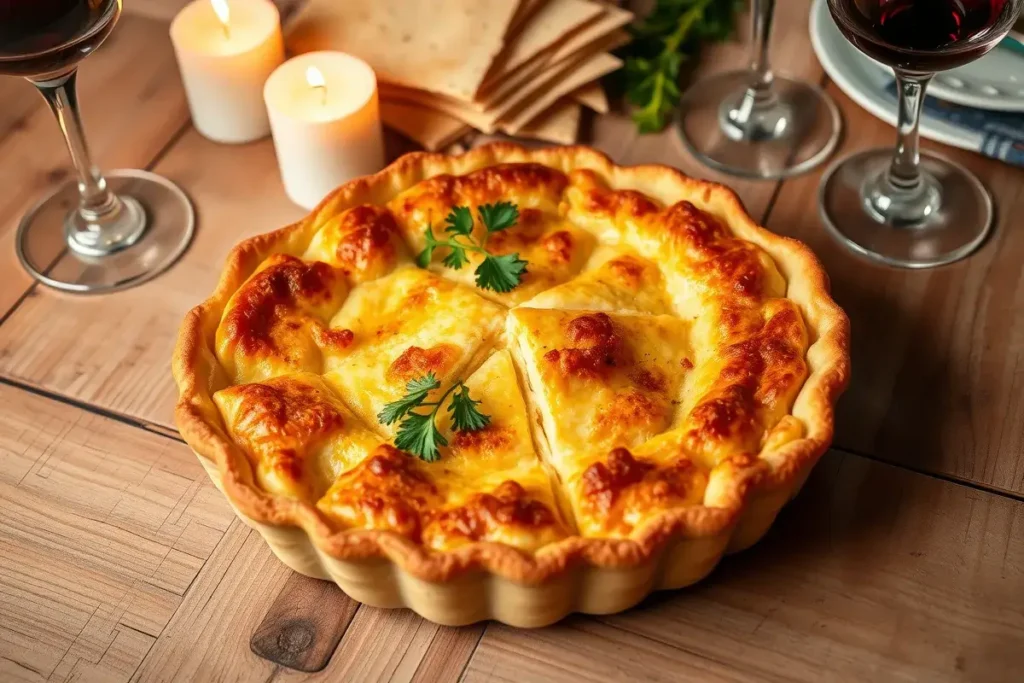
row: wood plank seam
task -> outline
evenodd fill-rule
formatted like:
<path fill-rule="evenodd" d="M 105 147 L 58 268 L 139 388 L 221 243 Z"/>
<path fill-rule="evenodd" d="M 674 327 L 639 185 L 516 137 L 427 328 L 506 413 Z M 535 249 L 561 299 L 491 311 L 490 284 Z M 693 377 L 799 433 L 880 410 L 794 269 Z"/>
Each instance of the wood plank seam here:
<path fill-rule="evenodd" d="M 456 680 L 460 683 L 465 680 L 470 663 L 475 655 L 484 636 L 491 625 L 487 623 L 481 631 L 473 648 L 471 655 L 466 660 Z"/>
<path fill-rule="evenodd" d="M 31 393 L 43 398 L 67 405 L 92 414 L 112 420 L 133 427 L 138 428 L 161 437 L 182 444 L 186 443 L 179 435 L 174 434 L 160 425 L 156 425 L 122 413 L 114 411 L 83 401 L 5 376 L 0 376 L 0 385 L 4 385 Z"/>
<path fill-rule="evenodd" d="M 184 597 L 188 595 L 196 580 L 209 563 L 208 558 L 190 583 L 183 595 L 183 599 L 177 606 L 165 623 L 161 631 L 161 635 L 179 618 L 179 614 L 186 604 Z M 218 580 L 201 606 L 197 609 L 189 607 L 194 611 L 201 612 L 217 592 L 229 572 L 228 571 L 237 558 L 237 551 L 225 570 Z M 141 659 L 127 680 L 135 681 L 141 669 L 148 661 L 153 652 L 151 647 Z M 234 541 L 229 535 L 230 528 L 222 534 L 209 556 L 214 557 L 223 544 Z M 236 543 L 239 549 L 243 546 L 245 542 L 252 533 L 252 529 L 245 529 L 244 534 Z M 241 524 L 239 520 L 232 521 L 232 525 Z M 156 638 L 154 645 L 160 640 Z"/>
<path fill-rule="evenodd" d="M 956 485 L 1024 503 L 1024 495 L 990 485 L 969 480 L 959 477 L 921 468 L 904 462 L 891 460 L 885 457 L 875 455 L 846 447 L 833 446 L 829 449 L 839 453 L 851 455 L 882 464 Z"/>
<path fill-rule="evenodd" d="M 6 661 L 11 663 L 18 667 L 18 668 L 23 669 L 37 675 L 45 678 L 43 673 L 29 666 L 10 658 L 6 656 L 0 655 L 0 661 Z"/>

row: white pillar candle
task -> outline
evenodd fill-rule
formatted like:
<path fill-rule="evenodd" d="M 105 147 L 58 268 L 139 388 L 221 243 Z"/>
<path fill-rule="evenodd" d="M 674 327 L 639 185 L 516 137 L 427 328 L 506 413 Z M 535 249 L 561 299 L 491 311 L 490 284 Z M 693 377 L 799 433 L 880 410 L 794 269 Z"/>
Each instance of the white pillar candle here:
<path fill-rule="evenodd" d="M 268 77 L 285 59 L 278 9 L 269 0 L 197 0 L 182 9 L 172 22 L 170 31 L 194 125 L 201 134 L 214 141 L 226 143 L 242 143 L 265 137 L 270 131 L 266 109 L 262 100 L 263 85 Z"/>
<path fill-rule="evenodd" d="M 264 96 L 285 191 L 296 204 L 310 210 L 332 190 L 346 181 L 379 171 L 384 166 L 384 153 L 375 73 L 366 63 L 352 56 L 336 52 L 311 52 L 292 58 L 273 72 L 265 84 Z"/>

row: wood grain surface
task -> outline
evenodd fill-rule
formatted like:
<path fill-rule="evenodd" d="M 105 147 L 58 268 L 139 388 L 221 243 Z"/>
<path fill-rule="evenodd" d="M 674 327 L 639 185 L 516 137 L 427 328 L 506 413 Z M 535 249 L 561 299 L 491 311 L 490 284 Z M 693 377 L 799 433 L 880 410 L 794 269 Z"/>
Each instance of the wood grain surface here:
<path fill-rule="evenodd" d="M 0 506 L 0 680 L 326 680 L 365 681 L 548 680 L 630 681 L 635 680 L 1011 680 L 1024 647 L 1024 502 L 839 452 L 827 456 L 766 538 L 752 550 L 726 559 L 709 580 L 687 590 L 658 595 L 624 614 L 596 618 L 577 616 L 551 628 L 525 632 L 494 624 L 455 629 L 430 624 L 410 612 L 354 607 L 329 584 L 298 577 L 274 558 L 258 535 L 236 520 L 187 447 L 177 441 L 7 385 L 0 385 Z M 311 676 L 268 662 L 250 652 L 250 636 L 296 616 L 293 605 L 307 603 L 316 595 L 322 625 L 352 620 L 324 670 Z"/>
<path fill-rule="evenodd" d="M 201 569 L 221 542 L 234 517 L 189 448 L 178 442 L 0 383 L 0 590 L 0 680 L 128 681 L 189 593 Z"/>
<path fill-rule="evenodd" d="M 1000 224 L 978 255 L 950 267 L 915 274 L 874 266 L 849 255 L 824 233 L 816 212 L 818 171 L 784 183 L 738 181 L 711 173 L 688 157 L 672 131 L 639 137 L 623 114 L 590 118 L 584 139 L 622 163 L 666 163 L 734 186 L 752 213 L 776 231 L 806 240 L 825 262 L 837 298 L 853 319 L 854 382 L 839 407 L 835 452 L 828 455 L 761 545 L 723 562 L 710 579 L 688 590 L 656 596 L 625 614 L 597 618 L 577 616 L 551 628 L 524 632 L 492 623 L 446 629 L 409 613 L 359 606 L 329 585 L 294 574 L 275 559 L 258 534 L 237 520 L 174 431 L 169 414 L 176 395 L 166 366 L 182 314 L 211 291 L 227 251 L 242 238 L 289 223 L 304 213 L 284 198 L 270 141 L 226 147 L 205 140 L 190 128 L 165 23 L 182 3 L 177 0 L 129 2 L 117 32 L 81 71 L 81 99 L 92 148 L 103 167 L 151 167 L 183 186 L 198 207 L 197 237 L 182 262 L 138 289 L 101 297 L 67 297 L 30 284 L 13 256 L 13 230 L 27 206 L 69 175 L 69 163 L 51 114 L 29 85 L 0 78 L 0 326 L 0 487 L 0 681 L 153 681 L 671 681 L 690 680 L 1011 681 L 1024 663 L 1024 551 L 1022 527 L 1024 416 L 1024 241 L 1013 217 L 1024 209 L 1024 171 L 932 144 L 978 173 L 995 197 Z M 808 0 L 779 3 L 772 51 L 777 69 L 815 81 L 823 80 L 807 36 Z M 830 86 L 848 130 L 841 153 L 891 143 L 893 133 Z M 741 40 L 713 47 L 701 62 L 701 75 L 739 67 L 746 59 Z M 389 135 L 391 158 L 410 147 Z"/>
<path fill-rule="evenodd" d="M 978 155 L 925 141 L 923 146 L 960 163 L 976 173 L 995 198 L 997 221 L 991 238 L 972 257 L 942 268 L 914 271 L 877 266 L 853 255 L 823 230 L 816 208 L 820 171 L 784 184 L 767 223 L 771 230 L 803 240 L 816 252 L 830 275 L 834 296 L 852 319 L 852 383 L 839 405 L 835 445 L 913 467 L 972 481 L 1016 494 L 1024 494 L 1024 239 L 1024 170 L 983 158 Z M 844 111 L 848 133 L 839 156 L 862 148 L 892 146 L 894 130 L 876 121 L 833 86 L 827 89 Z"/>
<path fill-rule="evenodd" d="M 134 16 L 125 16 L 107 41 L 84 64 L 77 79 L 84 126 L 95 162 L 103 168 L 146 168 L 164 150 L 187 121 L 187 109 L 165 23 Z M 20 267 L 14 252 L 14 234 L 20 217 L 38 200 L 73 176 L 69 155 L 55 118 L 33 86 L 21 79 L 0 77 L 0 196 L 0 320 L 34 282 Z M 55 258 L 63 247 L 59 239 L 54 240 Z"/>
<path fill-rule="evenodd" d="M 1018 681 L 1024 638 L 1024 537 L 1024 503 L 847 454 L 832 452 L 818 465 L 799 497 L 784 510 L 767 537 L 751 550 L 725 559 L 709 580 L 682 591 L 653 596 L 640 608 L 600 619 L 575 617 L 553 627 L 532 631 L 489 625 L 467 668 L 465 681 L 523 681 L 535 676 L 552 681 L 800 680 L 899 681 Z"/>

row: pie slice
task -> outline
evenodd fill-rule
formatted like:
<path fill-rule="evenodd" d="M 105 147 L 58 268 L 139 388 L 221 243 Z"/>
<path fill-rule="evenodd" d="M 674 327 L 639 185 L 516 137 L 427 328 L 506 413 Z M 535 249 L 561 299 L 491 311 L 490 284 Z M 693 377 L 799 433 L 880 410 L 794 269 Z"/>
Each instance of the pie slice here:
<path fill-rule="evenodd" d="M 331 327 L 351 333 L 351 345 L 324 357 L 325 379 L 361 419 L 384 435 L 393 436 L 398 424 L 381 425 L 376 417 L 384 405 L 404 396 L 408 382 L 432 373 L 443 384 L 435 393 L 435 397 L 466 372 L 475 368 L 488 356 L 501 333 L 505 314 L 504 308 L 481 297 L 474 290 L 415 267 L 404 267 L 386 276 L 357 286 L 331 321 Z"/>
<path fill-rule="evenodd" d="M 508 336 L 523 369 L 542 432 L 546 456 L 563 483 L 569 482 L 570 498 L 574 493 L 572 485 L 590 466 L 605 459 L 613 450 L 634 448 L 669 428 L 674 423 L 684 378 L 692 364 L 688 343 L 690 324 L 674 317 L 583 311 L 572 311 L 517 308 L 509 313 Z M 580 528 L 585 526 L 578 500 L 571 500 Z"/>
<path fill-rule="evenodd" d="M 533 308 L 546 308 L 633 312 L 666 315 L 672 313 L 669 298 L 665 292 L 663 278 L 657 265 L 628 250 L 600 247 L 593 254 L 587 267 L 582 274 L 570 281 L 547 290 L 527 301 L 524 305 Z"/>
<path fill-rule="evenodd" d="M 441 411 L 438 426 L 449 446 L 442 448 L 442 458 L 434 463 L 421 462 L 390 446 L 382 446 L 365 462 L 340 477 L 317 505 L 332 520 L 346 527 L 384 529 L 407 536 L 433 549 L 448 550 L 479 541 L 504 543 L 529 552 L 569 534 L 559 512 L 549 476 L 533 448 L 526 410 L 509 352 L 502 350 L 492 356 L 464 382 L 471 396 L 490 420 L 485 428 L 471 432 L 453 431 L 449 412 Z"/>
<path fill-rule="evenodd" d="M 270 379 L 262 383 L 241 384 L 216 392 L 213 397 L 230 434 L 252 462 L 257 481 L 267 491 L 300 500 L 316 500 L 342 474 L 361 462 L 384 440 L 366 427 L 334 394 L 321 377 L 312 373 L 297 373 Z"/>
<path fill-rule="evenodd" d="M 488 425 L 479 431 L 453 431 L 448 412 L 439 421 L 439 428 L 450 445 L 444 450 L 436 480 L 448 489 L 448 506 L 434 518 L 425 533 L 427 545 L 436 548 L 449 548 L 479 540 L 503 542 L 525 550 L 534 550 L 567 534 L 567 529 L 561 519 L 552 486 L 552 479 L 534 449 L 525 402 L 521 393 L 510 353 L 502 349 L 493 355 L 465 381 L 471 398 L 480 402 L 478 409 L 490 418 Z"/>

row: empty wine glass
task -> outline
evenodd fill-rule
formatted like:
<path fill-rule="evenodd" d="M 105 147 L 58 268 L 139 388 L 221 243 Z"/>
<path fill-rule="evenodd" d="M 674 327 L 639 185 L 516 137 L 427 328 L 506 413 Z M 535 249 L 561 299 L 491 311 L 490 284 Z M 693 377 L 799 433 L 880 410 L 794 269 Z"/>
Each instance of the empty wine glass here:
<path fill-rule="evenodd" d="M 842 34 L 859 50 L 894 69 L 898 99 L 897 143 L 895 149 L 869 149 L 839 161 L 823 175 L 820 190 L 820 208 L 826 226 L 839 240 L 859 254 L 884 264 L 912 268 L 925 268 L 953 262 L 972 253 L 991 231 L 993 210 L 991 198 L 981 182 L 967 169 L 939 155 L 919 152 L 919 123 L 925 90 L 934 73 L 966 64 L 988 53 L 1006 34 L 1021 11 L 1022 0 L 828 0 L 829 9 Z"/>
<path fill-rule="evenodd" d="M 751 4 L 752 24 L 751 63 L 748 69 L 720 74 L 698 82 L 689 88 L 681 98 L 677 126 L 678 132 L 689 151 L 701 162 L 725 173 L 748 178 L 777 179 L 807 171 L 825 160 L 836 146 L 841 128 L 838 110 L 831 98 L 815 85 L 774 74 L 769 66 L 768 46 L 775 6 L 774 0 L 753 0 Z"/>
<path fill-rule="evenodd" d="M 194 226 L 194 211 L 187 197 L 175 184 L 155 174 L 139 170 L 119 170 L 102 175 L 91 161 L 80 118 L 75 85 L 78 63 L 106 40 L 122 10 L 122 0 L 0 0 L 0 74 L 25 77 L 36 86 L 53 112 L 66 141 L 77 177 L 35 204 L 21 220 L 16 235 L 16 252 L 23 266 L 36 279 L 58 289 L 75 292 L 111 291 L 139 284 L 163 271 L 181 255 L 190 242 Z"/>

